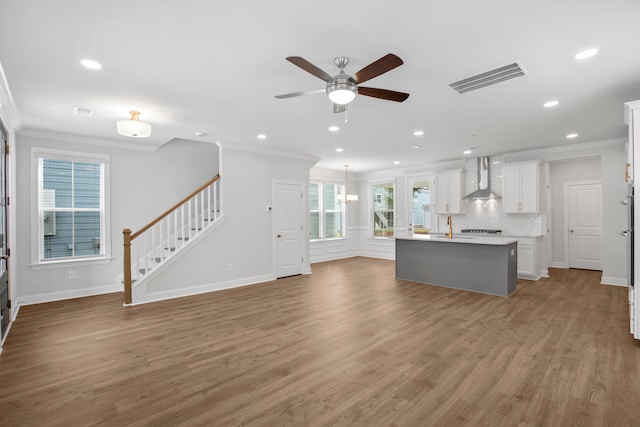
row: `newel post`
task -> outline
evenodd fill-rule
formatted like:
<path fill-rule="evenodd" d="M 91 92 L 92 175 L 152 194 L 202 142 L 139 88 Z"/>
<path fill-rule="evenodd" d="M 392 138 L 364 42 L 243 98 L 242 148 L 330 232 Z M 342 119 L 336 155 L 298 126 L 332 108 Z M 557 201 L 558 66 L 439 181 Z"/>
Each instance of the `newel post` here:
<path fill-rule="evenodd" d="M 124 292 L 125 304 L 132 304 L 132 292 L 131 269 L 131 229 L 123 229 L 124 245 L 124 267 L 123 271 L 124 277 Z"/>

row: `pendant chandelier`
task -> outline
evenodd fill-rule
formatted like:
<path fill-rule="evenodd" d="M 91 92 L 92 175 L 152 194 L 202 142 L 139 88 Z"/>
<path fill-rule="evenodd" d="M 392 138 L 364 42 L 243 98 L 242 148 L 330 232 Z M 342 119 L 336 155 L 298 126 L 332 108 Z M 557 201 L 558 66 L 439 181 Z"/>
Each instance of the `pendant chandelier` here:
<path fill-rule="evenodd" d="M 358 194 L 348 194 L 348 166 L 350 165 L 345 165 L 345 195 L 346 193 L 345 203 L 356 202 L 357 202 L 358 198 Z"/>

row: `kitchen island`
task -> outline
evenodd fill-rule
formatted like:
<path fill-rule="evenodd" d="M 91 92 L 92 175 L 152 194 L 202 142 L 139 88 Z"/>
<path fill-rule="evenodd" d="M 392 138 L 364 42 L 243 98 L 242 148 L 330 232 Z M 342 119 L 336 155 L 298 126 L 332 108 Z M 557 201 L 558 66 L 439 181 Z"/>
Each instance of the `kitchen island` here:
<path fill-rule="evenodd" d="M 451 240 L 445 235 L 425 235 L 411 238 L 396 238 L 396 278 L 423 283 L 501 296 L 507 296 L 515 291 L 517 280 L 517 239 L 502 237 L 454 236 Z"/>

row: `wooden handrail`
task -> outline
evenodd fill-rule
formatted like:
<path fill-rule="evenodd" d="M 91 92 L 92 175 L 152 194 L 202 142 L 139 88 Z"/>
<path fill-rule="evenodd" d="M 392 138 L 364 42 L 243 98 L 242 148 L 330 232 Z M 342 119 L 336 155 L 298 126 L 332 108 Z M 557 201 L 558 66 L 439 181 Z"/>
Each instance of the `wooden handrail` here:
<path fill-rule="evenodd" d="M 136 232 L 131 234 L 130 240 L 133 240 L 140 235 L 159 222 L 180 206 L 220 178 L 219 173 L 211 179 L 187 196 L 178 202 L 162 214 L 142 228 Z"/>

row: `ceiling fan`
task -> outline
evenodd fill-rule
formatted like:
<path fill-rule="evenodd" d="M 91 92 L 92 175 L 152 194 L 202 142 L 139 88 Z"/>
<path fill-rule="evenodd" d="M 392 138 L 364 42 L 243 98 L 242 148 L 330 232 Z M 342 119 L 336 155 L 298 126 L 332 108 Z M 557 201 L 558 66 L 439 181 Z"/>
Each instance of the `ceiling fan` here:
<path fill-rule="evenodd" d="M 326 92 L 334 105 L 334 113 L 345 112 L 348 105 L 358 94 L 390 101 L 403 102 L 409 97 L 408 93 L 399 92 L 391 90 L 358 86 L 360 84 L 387 72 L 403 64 L 402 60 L 397 56 L 390 53 L 366 66 L 351 76 L 344 72 L 344 68 L 348 63 L 348 57 L 341 56 L 334 59 L 334 63 L 340 70 L 337 75 L 332 76 L 303 58 L 297 56 L 287 57 L 286 60 L 326 82 L 326 88 L 291 93 L 276 96 L 276 98 L 281 99 Z"/>

